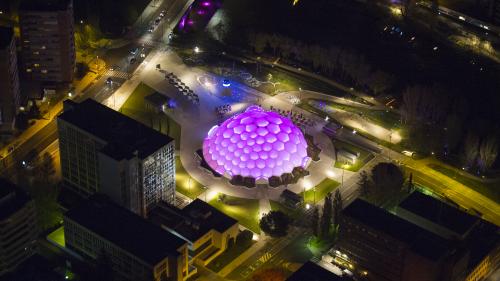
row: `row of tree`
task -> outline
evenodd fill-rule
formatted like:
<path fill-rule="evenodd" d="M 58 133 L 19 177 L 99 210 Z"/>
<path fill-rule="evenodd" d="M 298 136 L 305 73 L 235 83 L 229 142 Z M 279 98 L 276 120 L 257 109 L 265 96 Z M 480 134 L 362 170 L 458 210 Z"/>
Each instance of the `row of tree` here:
<path fill-rule="evenodd" d="M 471 131 L 467 134 L 464 145 L 464 150 L 463 154 L 464 162 L 467 168 L 473 169 L 477 168 L 479 172 L 483 173 L 490 169 L 494 163 L 498 155 L 498 138 L 493 135 L 489 135 L 481 139 L 475 132 Z"/>
<path fill-rule="evenodd" d="M 392 163 L 379 163 L 373 167 L 369 175 L 366 171 L 361 171 L 358 183 L 361 197 L 362 197 L 379 206 L 396 197 L 403 190 L 404 184 L 404 177 L 403 173 L 399 167 Z M 411 175 L 408 182 L 407 191 L 409 191 L 413 188 L 412 183 Z"/>
<path fill-rule="evenodd" d="M 460 97 L 454 97 L 446 93 L 442 87 L 435 85 L 429 87 L 418 85 L 408 87 L 403 93 L 400 111 L 402 122 L 408 130 L 407 143 L 409 147 L 423 153 L 435 152 L 446 157 L 451 154 L 462 155 L 462 164 L 469 168 L 477 168 L 479 172 L 484 172 L 491 168 L 495 162 L 498 154 L 498 136 L 491 133 L 496 126 L 485 120 L 472 120 L 468 119 L 469 111 L 469 106 L 465 99 Z"/>
<path fill-rule="evenodd" d="M 314 207 L 311 222 L 311 229 L 314 236 L 326 241 L 331 240 L 338 229 L 340 222 L 341 211 L 343 207 L 342 202 L 341 192 L 337 189 L 334 194 L 330 193 L 325 197 L 322 211 L 320 217 L 320 212 L 318 207 Z"/>
<path fill-rule="evenodd" d="M 255 53 L 261 54 L 269 50 L 272 55 L 292 64 L 297 63 L 311 67 L 314 71 L 318 71 L 326 75 L 335 77 L 345 82 L 351 83 L 368 91 L 375 95 L 377 95 L 391 88 L 394 83 L 394 76 L 375 68 L 367 62 L 363 55 L 353 50 L 336 46 L 331 46 L 327 48 L 317 45 L 311 45 L 282 35 L 262 33 L 254 33 L 249 33 L 248 42 Z"/>

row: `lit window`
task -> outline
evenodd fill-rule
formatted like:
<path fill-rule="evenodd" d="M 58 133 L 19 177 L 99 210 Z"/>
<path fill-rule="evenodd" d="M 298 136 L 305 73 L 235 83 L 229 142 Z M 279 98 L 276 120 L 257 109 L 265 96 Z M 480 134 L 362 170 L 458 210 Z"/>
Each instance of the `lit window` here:
<path fill-rule="evenodd" d="M 44 69 L 40 71 L 42 72 L 40 73 L 46 74 L 48 71 L 45 69 Z"/>
<path fill-rule="evenodd" d="M 28 68 L 27 70 L 26 68 L 26 72 L 28 72 L 28 73 L 33 71 L 31 70 L 33 69 Z"/>
<path fill-rule="evenodd" d="M 40 66 L 37 62 L 36 64 L 35 62 L 34 67 L 39 67 Z"/>
<path fill-rule="evenodd" d="M 40 52 L 36 51 L 32 53 L 35 55 L 39 55 L 39 53 Z"/>

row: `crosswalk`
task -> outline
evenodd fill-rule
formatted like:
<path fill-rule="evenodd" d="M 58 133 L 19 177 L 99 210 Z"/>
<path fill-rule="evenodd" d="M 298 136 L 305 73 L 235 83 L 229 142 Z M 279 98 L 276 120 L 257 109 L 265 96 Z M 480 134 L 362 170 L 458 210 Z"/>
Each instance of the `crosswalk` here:
<path fill-rule="evenodd" d="M 129 74 L 125 72 L 116 70 L 107 70 L 104 74 L 104 76 L 114 77 L 126 80 L 129 79 Z"/>

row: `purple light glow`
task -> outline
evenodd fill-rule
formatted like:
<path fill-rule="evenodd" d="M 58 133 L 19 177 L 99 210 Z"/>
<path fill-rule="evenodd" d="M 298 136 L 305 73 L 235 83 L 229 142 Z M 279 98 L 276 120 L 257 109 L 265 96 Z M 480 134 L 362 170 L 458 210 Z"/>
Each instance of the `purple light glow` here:
<path fill-rule="evenodd" d="M 285 173 L 291 173 L 294 167 L 306 165 L 308 159 L 307 154 L 307 144 L 301 131 L 288 119 L 274 112 L 268 112 L 257 106 L 250 106 L 246 111 L 227 120 L 220 125 L 211 129 L 203 144 L 203 155 L 209 166 L 220 174 L 232 176 L 239 175 L 246 177 L 250 176 L 256 179 L 268 179 L 273 176 L 280 176 Z"/>
<path fill-rule="evenodd" d="M 206 7 L 207 7 L 211 5 L 211 3 L 207 1 L 206 1 L 201 4 Z"/>
<path fill-rule="evenodd" d="M 198 10 L 197 13 L 198 15 L 202 15 L 206 14 L 205 10 Z"/>

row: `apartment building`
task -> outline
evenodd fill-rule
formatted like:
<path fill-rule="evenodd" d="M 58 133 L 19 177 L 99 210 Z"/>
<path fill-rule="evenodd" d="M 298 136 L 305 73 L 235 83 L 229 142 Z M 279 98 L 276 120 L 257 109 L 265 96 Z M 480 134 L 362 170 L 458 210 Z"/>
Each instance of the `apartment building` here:
<path fill-rule="evenodd" d="M 10 131 L 14 129 L 16 115 L 18 112 L 21 101 L 19 83 L 18 66 L 15 39 L 13 29 L 9 27 L 0 27 L 0 108 L 0 131 Z"/>
<path fill-rule="evenodd" d="M 0 276 L 6 273 L 14 270 L 17 266 L 30 257 L 36 252 L 36 241 L 38 233 L 38 226 L 36 221 L 35 206 L 34 201 L 18 187 L 4 179 L 0 179 Z"/>
<path fill-rule="evenodd" d="M 185 241 L 112 202 L 107 196 L 97 194 L 90 197 L 77 207 L 69 210 L 64 216 L 64 231 L 66 247 L 71 250 L 90 260 L 95 260 L 103 256 L 108 260 L 114 273 L 113 277 L 117 280 L 144 281 L 178 281 L 185 280 L 188 272 L 188 247 Z"/>
<path fill-rule="evenodd" d="M 173 203 L 175 199 L 175 147 L 173 139 L 95 101 L 90 98 L 80 103 L 67 100 L 64 105 L 64 112 L 57 118 L 62 173 L 65 186 L 84 197 L 100 192 L 108 195 L 113 201 L 137 214 L 146 217 L 149 210 L 157 203 L 161 201 Z"/>
<path fill-rule="evenodd" d="M 55 83 L 71 83 L 74 77 L 75 63 L 74 24 L 73 13 L 73 0 L 23 0 L 20 5 L 19 12 L 19 22 L 21 38 L 22 56 L 22 71 L 27 74 L 26 77 L 36 81 Z"/>

